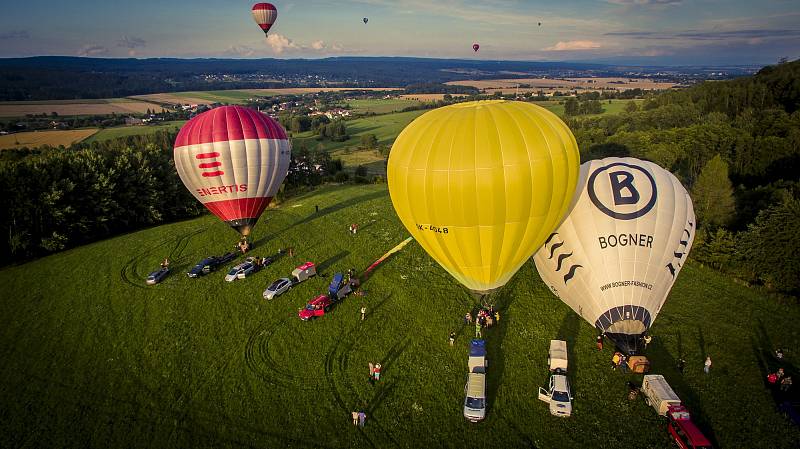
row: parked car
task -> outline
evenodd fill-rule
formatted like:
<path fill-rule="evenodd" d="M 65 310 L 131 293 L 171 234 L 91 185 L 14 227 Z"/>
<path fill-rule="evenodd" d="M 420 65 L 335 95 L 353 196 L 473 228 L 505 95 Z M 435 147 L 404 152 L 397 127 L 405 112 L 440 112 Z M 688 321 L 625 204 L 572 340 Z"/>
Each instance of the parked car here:
<path fill-rule="evenodd" d="M 538 397 L 541 400 L 549 404 L 549 410 L 552 415 L 562 417 L 567 417 L 571 416 L 572 405 L 571 402 L 573 398 L 570 389 L 568 380 L 566 374 L 554 374 L 550 376 L 549 387 L 546 389 L 540 387 Z"/>
<path fill-rule="evenodd" d="M 306 321 L 317 318 L 324 315 L 325 313 L 329 311 L 333 304 L 331 298 L 327 295 L 319 295 L 307 303 L 307 304 L 304 308 L 299 310 L 298 315 L 301 320 Z"/>
<path fill-rule="evenodd" d="M 216 269 L 220 266 L 232 260 L 236 257 L 236 253 L 229 252 L 221 256 L 211 256 L 204 259 L 195 265 L 187 274 L 190 278 L 196 278 L 208 274 Z"/>
<path fill-rule="evenodd" d="M 470 345 L 470 349 L 468 361 L 468 368 L 467 383 L 465 387 L 465 398 L 463 410 L 464 417 L 471 422 L 477 422 L 483 420 L 486 414 L 486 406 L 485 371 L 488 364 L 486 357 L 485 341 L 481 339 L 473 339 Z"/>
<path fill-rule="evenodd" d="M 267 288 L 263 293 L 263 297 L 268 300 L 270 300 L 286 292 L 291 288 L 293 284 L 291 280 L 287 278 L 281 278 L 276 280 L 271 284 Z"/>
<path fill-rule="evenodd" d="M 344 282 L 344 275 L 341 273 L 335 273 L 331 282 L 329 286 L 329 294 L 332 300 L 340 300 L 347 296 L 348 294 L 352 292 L 352 285 L 348 282 Z"/>
<path fill-rule="evenodd" d="M 694 423 L 688 410 L 682 403 L 680 399 L 672 389 L 662 375 L 645 375 L 643 381 L 641 389 L 646 403 L 654 408 L 656 412 L 669 420 L 668 431 L 679 447 L 683 449 L 704 449 L 711 448 L 711 444 Z"/>
<path fill-rule="evenodd" d="M 167 266 L 156 271 L 149 273 L 146 279 L 146 285 L 154 285 L 161 282 L 170 272 L 170 270 Z"/>
<path fill-rule="evenodd" d="M 225 282 L 231 282 L 237 279 L 244 279 L 245 277 L 254 273 L 261 269 L 261 264 L 256 262 L 257 257 L 251 256 L 246 259 L 245 261 L 233 267 L 228 273 L 225 277 Z"/>
<path fill-rule="evenodd" d="M 710 442 L 699 429 L 692 420 L 689 411 L 682 405 L 673 405 L 668 408 L 667 417 L 669 419 L 668 430 L 673 439 L 681 449 L 711 449 L 712 446 Z"/>
<path fill-rule="evenodd" d="M 465 386 L 465 399 L 463 411 L 464 417 L 471 422 L 478 422 L 484 419 L 486 414 L 486 387 L 485 382 L 486 378 L 486 374 L 482 372 L 472 372 L 467 374 L 467 382 Z"/>
<path fill-rule="evenodd" d="M 312 262 L 305 262 L 305 263 L 295 268 L 292 273 L 292 277 L 295 279 L 295 283 L 299 283 L 304 281 L 316 275 L 316 265 Z"/>

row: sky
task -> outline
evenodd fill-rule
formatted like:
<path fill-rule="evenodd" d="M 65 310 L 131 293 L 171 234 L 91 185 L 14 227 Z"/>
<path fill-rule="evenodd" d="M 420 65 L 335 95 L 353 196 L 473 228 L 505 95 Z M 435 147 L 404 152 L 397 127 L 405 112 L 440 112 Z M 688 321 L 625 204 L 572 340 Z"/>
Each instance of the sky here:
<path fill-rule="evenodd" d="M 95 57 L 120 57 L 317 58 L 333 56 L 405 56 L 499 60 L 628 62 L 661 65 L 713 65 L 772 64 L 782 57 L 800 59 L 800 0 L 571 0 L 549 1 L 527 0 L 306 0 L 272 1 L 278 9 L 278 19 L 266 39 L 251 17 L 252 1 L 230 0 L 90 0 L 48 1 L 28 0 L 4 4 L 0 18 L 0 57 L 59 55 Z M 480 43 L 479 53 L 472 52 L 472 43 Z"/>

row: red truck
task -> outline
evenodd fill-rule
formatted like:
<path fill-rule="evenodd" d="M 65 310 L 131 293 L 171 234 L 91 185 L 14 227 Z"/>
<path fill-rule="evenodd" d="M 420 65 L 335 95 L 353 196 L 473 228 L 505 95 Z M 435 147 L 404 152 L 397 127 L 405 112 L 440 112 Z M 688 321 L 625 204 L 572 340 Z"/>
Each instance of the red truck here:
<path fill-rule="evenodd" d="M 689 411 L 682 403 L 680 399 L 661 375 L 645 375 L 643 381 L 641 390 L 645 398 L 646 403 L 654 408 L 658 414 L 668 417 L 668 431 L 680 448 L 685 449 L 709 449 L 713 446 L 692 421 Z"/>

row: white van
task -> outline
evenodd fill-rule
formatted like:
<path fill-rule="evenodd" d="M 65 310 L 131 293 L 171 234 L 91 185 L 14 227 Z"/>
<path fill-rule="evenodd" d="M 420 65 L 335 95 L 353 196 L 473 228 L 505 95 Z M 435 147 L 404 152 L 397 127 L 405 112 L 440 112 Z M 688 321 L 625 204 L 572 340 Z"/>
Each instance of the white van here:
<path fill-rule="evenodd" d="M 552 415 L 562 417 L 569 417 L 571 414 L 571 402 L 573 398 L 571 394 L 568 381 L 566 375 L 560 374 L 553 374 L 550 378 L 549 388 L 546 390 L 540 386 L 538 397 L 541 400 L 549 404 L 549 410 Z"/>
<path fill-rule="evenodd" d="M 467 383 L 465 387 L 465 394 L 466 396 L 463 413 L 465 418 L 472 422 L 477 422 L 483 420 L 486 414 L 486 397 L 485 378 L 486 374 L 482 372 L 472 372 L 467 375 Z"/>

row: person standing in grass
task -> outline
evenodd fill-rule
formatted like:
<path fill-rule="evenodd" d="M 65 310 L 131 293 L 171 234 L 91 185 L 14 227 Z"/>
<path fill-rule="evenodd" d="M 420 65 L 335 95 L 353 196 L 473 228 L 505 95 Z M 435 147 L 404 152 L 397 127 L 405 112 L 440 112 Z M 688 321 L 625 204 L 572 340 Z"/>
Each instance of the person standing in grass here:
<path fill-rule="evenodd" d="M 456 334 L 454 331 L 449 334 L 449 342 L 450 346 L 452 346 L 454 345 L 454 341 L 456 336 Z"/>
<path fill-rule="evenodd" d="M 596 341 L 597 350 L 602 351 L 603 347 L 603 338 L 602 334 L 601 334 L 597 336 Z"/>
<path fill-rule="evenodd" d="M 375 368 L 372 362 L 369 362 L 369 380 L 371 384 L 374 384 L 375 377 Z"/>
<path fill-rule="evenodd" d="M 780 386 L 780 390 L 785 393 L 786 392 L 788 392 L 792 385 L 792 381 L 791 376 L 786 376 L 785 378 L 781 380 Z"/>
<path fill-rule="evenodd" d="M 464 325 L 472 323 L 472 316 L 470 312 L 467 312 L 464 317 Z"/>
<path fill-rule="evenodd" d="M 380 363 L 376 363 L 374 369 L 374 379 L 377 383 L 380 379 L 381 369 L 381 365 Z"/>
<path fill-rule="evenodd" d="M 706 359 L 704 363 L 704 372 L 705 374 L 709 374 L 712 363 L 710 356 L 711 355 L 707 355 Z"/>
<path fill-rule="evenodd" d="M 353 411 L 352 413 L 352 417 L 353 425 L 358 425 L 359 421 L 359 414 L 357 411 Z"/>
<path fill-rule="evenodd" d="M 477 320 L 476 319 L 475 326 L 475 338 L 481 338 L 481 326 L 479 321 Z"/>
<path fill-rule="evenodd" d="M 363 428 L 365 424 L 366 417 L 366 413 L 364 411 L 360 411 L 358 414 L 358 422 L 359 426 Z"/>
<path fill-rule="evenodd" d="M 612 357 L 612 368 L 614 371 L 618 367 L 620 363 L 621 355 L 619 352 L 615 352 Z"/>
<path fill-rule="evenodd" d="M 652 339 L 653 338 L 649 335 L 645 335 L 643 338 L 644 345 L 644 349 L 646 349 L 649 344 L 651 343 Z"/>
<path fill-rule="evenodd" d="M 362 321 L 365 320 L 366 313 L 366 309 L 365 305 L 362 304 L 362 306 L 360 310 L 361 315 L 361 319 Z"/>
<path fill-rule="evenodd" d="M 678 371 L 682 374 L 684 373 L 685 364 L 685 360 L 683 358 L 679 358 L 677 363 L 677 367 Z"/>

